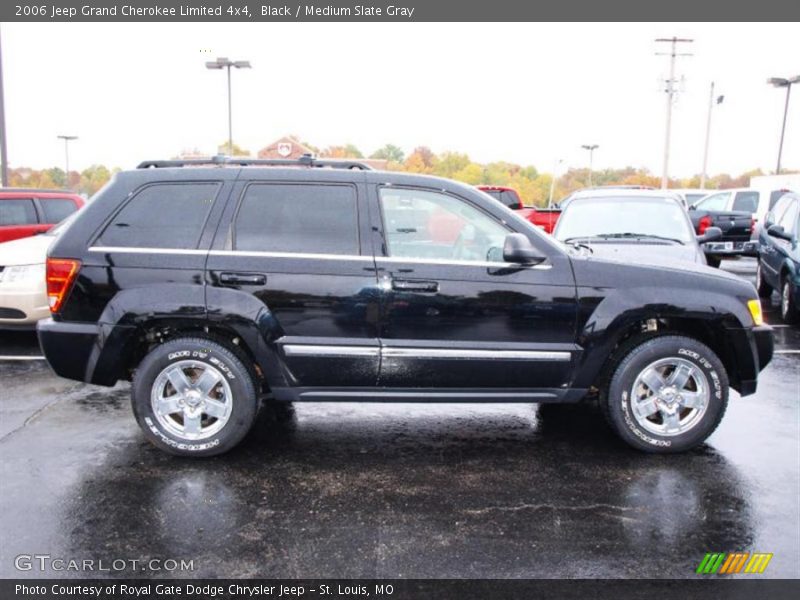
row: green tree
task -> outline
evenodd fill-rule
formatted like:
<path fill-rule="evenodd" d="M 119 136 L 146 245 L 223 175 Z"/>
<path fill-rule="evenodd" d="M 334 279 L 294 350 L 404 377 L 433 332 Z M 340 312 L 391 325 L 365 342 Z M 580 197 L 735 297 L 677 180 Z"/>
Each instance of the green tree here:
<path fill-rule="evenodd" d="M 251 156 L 250 151 L 242 148 L 234 143 L 232 149 L 231 156 L 247 157 Z M 228 155 L 229 153 L 228 142 L 226 141 L 218 145 L 217 149 L 217 153 L 223 155 Z"/>
<path fill-rule="evenodd" d="M 370 155 L 370 158 L 375 159 L 381 159 L 396 163 L 401 163 L 404 161 L 405 157 L 404 153 L 401 148 L 392 144 L 386 144 L 385 146 L 377 150 Z"/>

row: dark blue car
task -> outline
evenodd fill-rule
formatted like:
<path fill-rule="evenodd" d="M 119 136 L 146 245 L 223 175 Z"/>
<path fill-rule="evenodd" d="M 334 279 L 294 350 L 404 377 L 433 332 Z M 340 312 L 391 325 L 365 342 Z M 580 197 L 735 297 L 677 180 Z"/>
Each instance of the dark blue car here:
<path fill-rule="evenodd" d="M 764 225 L 759 234 L 759 260 L 757 272 L 757 286 L 760 297 L 769 298 L 774 290 L 778 291 L 781 297 L 781 315 L 786 322 L 793 323 L 800 321 L 800 250 L 797 239 L 800 234 L 800 194 L 788 193 L 781 197 L 766 217 Z"/>

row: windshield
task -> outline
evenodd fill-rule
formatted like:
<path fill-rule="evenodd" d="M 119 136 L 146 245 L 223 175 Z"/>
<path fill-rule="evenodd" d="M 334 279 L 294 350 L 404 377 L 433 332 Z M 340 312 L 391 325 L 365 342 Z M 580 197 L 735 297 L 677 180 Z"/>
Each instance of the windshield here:
<path fill-rule="evenodd" d="M 633 234 L 678 240 L 682 242 L 688 242 L 695 238 L 684 209 L 673 199 L 669 198 L 602 197 L 574 199 L 559 219 L 554 236 L 561 241 L 574 239 Z"/>

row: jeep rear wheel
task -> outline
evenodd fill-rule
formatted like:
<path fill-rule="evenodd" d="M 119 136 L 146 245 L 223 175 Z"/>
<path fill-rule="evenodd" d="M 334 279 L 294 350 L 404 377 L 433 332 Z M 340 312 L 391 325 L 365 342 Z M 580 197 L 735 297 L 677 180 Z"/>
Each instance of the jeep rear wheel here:
<path fill-rule="evenodd" d="M 247 433 L 255 421 L 258 405 L 258 400 L 252 372 L 247 366 L 246 359 L 223 345 L 205 338 L 177 338 L 154 348 L 144 359 L 137 370 L 132 389 L 132 405 L 137 421 L 148 439 L 156 446 L 170 453 L 185 456 L 210 456 L 223 453 L 235 446 Z"/>
<path fill-rule="evenodd" d="M 713 351 L 699 341 L 683 336 L 660 336 L 636 345 L 626 353 L 616 368 L 605 395 L 605 412 L 611 426 L 624 441 L 635 448 L 649 452 L 664 453 L 680 452 L 698 446 L 713 433 L 725 412 L 728 398 L 728 381 L 727 374 L 720 360 Z"/>

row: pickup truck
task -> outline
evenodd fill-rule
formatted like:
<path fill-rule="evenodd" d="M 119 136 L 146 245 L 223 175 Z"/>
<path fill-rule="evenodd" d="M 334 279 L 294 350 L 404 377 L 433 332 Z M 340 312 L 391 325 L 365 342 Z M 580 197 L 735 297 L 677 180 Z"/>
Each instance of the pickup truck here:
<path fill-rule="evenodd" d="M 552 234 L 561 213 L 561 209 L 546 209 L 527 207 L 523 205 L 518 193 L 515 189 L 503 186 L 494 186 L 482 185 L 477 187 L 482 191 L 498 200 L 509 208 L 516 211 L 524 218 L 547 233 Z"/>
<path fill-rule="evenodd" d="M 710 227 L 718 227 L 722 232 L 722 236 L 714 241 L 703 245 L 707 261 L 710 266 L 718 267 L 722 259 L 735 256 L 756 256 L 754 245 L 750 243 L 755 223 L 752 212 L 725 210 L 716 205 L 713 201 L 716 196 L 710 196 L 689 207 L 689 215 L 697 234 L 702 236 Z"/>

